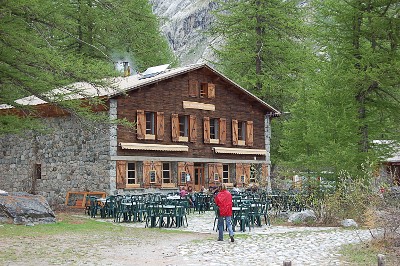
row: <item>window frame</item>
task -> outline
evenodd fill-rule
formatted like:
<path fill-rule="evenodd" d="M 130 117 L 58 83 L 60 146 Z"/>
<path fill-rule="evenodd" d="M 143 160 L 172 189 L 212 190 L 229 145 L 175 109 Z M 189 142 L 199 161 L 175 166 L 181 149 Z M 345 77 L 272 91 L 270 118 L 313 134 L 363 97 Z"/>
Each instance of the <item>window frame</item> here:
<path fill-rule="evenodd" d="M 210 134 L 210 140 L 219 140 L 219 127 L 220 125 L 219 118 L 210 118 L 210 126 L 209 130 Z"/>
<path fill-rule="evenodd" d="M 189 136 L 189 115 L 178 115 L 179 125 L 179 137 L 183 137 L 188 138 Z M 183 130 L 182 128 L 183 126 Z"/>
<path fill-rule="evenodd" d="M 41 163 L 37 163 L 35 164 L 34 165 L 34 178 L 37 180 L 42 179 L 42 165 Z"/>
<path fill-rule="evenodd" d="M 145 135 L 148 136 L 155 136 L 156 122 L 156 113 L 151 111 L 145 111 Z M 148 114 L 149 115 L 151 116 L 149 120 L 148 118 Z"/>
<path fill-rule="evenodd" d="M 136 162 L 127 162 L 126 169 L 126 185 L 127 187 L 136 185 L 138 184 L 137 173 L 137 166 Z M 134 166 L 134 169 L 129 169 L 129 166 L 132 165 Z M 133 171 L 134 178 L 130 177 L 130 173 L 132 173 Z M 133 183 L 129 183 L 130 180 L 133 180 Z"/>
<path fill-rule="evenodd" d="M 244 121 L 238 121 L 238 140 L 241 141 L 245 141 L 246 139 L 246 122 Z"/>
<path fill-rule="evenodd" d="M 162 170 L 161 168 L 162 176 L 162 184 L 170 184 L 172 183 L 171 168 L 171 163 L 169 162 L 162 162 Z M 168 165 L 168 169 L 165 169 L 165 165 Z M 167 173 L 168 177 L 166 178 L 165 176 Z M 165 182 L 165 180 L 168 180 L 168 182 Z"/>
<path fill-rule="evenodd" d="M 199 89 L 199 97 L 202 98 L 208 98 L 208 83 L 201 83 Z"/>
<path fill-rule="evenodd" d="M 229 164 L 223 164 L 222 167 L 222 182 L 225 183 L 229 183 Z M 224 168 L 227 167 L 227 169 Z"/>

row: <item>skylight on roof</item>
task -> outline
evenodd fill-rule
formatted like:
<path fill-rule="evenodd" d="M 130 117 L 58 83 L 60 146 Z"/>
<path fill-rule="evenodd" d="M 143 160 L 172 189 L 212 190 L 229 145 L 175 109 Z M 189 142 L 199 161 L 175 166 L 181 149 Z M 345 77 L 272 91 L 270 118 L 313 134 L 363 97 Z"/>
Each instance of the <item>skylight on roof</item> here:
<path fill-rule="evenodd" d="M 166 71 L 170 65 L 171 64 L 163 64 L 165 65 L 161 65 L 153 67 L 148 68 L 145 72 L 144 71 L 139 79 L 144 79 L 148 78 L 153 77 Z"/>

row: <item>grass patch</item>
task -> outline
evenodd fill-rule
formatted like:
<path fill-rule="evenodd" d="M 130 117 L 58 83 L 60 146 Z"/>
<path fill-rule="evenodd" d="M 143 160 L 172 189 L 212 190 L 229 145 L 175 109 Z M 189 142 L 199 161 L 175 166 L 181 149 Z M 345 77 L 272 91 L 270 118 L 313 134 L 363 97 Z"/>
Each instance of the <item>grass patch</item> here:
<path fill-rule="evenodd" d="M 97 232 L 100 230 L 120 230 L 119 228 L 110 223 L 101 223 L 97 221 L 89 219 L 83 219 L 80 217 L 74 217 L 72 216 L 68 218 L 60 220 L 55 223 L 49 224 L 40 224 L 33 226 L 14 225 L 10 224 L 5 224 L 0 227 L 0 238 L 7 237 L 28 236 L 35 237 L 47 235 L 56 235 L 62 233 L 72 233 Z"/>
<path fill-rule="evenodd" d="M 351 244 L 342 246 L 339 252 L 342 254 L 342 260 L 354 266 L 358 265 L 373 266 L 378 264 L 377 254 L 381 254 L 385 255 L 386 266 L 395 266 L 400 265 L 400 257 L 396 255 L 393 251 L 385 248 L 380 242 L 376 242 L 372 241 L 367 243 Z"/>

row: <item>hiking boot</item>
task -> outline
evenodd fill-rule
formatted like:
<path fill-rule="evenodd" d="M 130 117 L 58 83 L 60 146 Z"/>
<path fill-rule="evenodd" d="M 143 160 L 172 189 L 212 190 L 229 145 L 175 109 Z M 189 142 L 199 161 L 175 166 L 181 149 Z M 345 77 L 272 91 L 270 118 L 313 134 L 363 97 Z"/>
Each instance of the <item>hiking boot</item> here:
<path fill-rule="evenodd" d="M 230 236 L 231 242 L 234 242 L 234 236 Z"/>

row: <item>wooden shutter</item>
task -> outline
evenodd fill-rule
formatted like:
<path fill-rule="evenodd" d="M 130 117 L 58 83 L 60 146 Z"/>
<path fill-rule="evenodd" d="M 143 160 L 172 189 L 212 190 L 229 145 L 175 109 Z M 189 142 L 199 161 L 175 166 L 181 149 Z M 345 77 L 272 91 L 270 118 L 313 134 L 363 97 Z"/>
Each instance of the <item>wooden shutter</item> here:
<path fill-rule="evenodd" d="M 215 84 L 209 83 L 208 82 L 207 89 L 207 97 L 210 98 L 215 98 Z"/>
<path fill-rule="evenodd" d="M 157 140 L 164 140 L 164 112 L 157 112 L 157 136 Z"/>
<path fill-rule="evenodd" d="M 195 173 L 194 168 L 194 162 L 187 162 L 186 165 L 186 169 L 187 167 L 186 171 L 190 174 L 191 179 L 191 183 L 192 181 L 194 184 L 194 177 Z"/>
<path fill-rule="evenodd" d="M 262 181 L 266 181 L 268 176 L 268 168 L 266 163 L 263 163 L 262 166 Z"/>
<path fill-rule="evenodd" d="M 217 173 L 217 169 L 215 164 L 210 163 L 209 165 L 208 163 L 208 175 L 209 181 L 210 183 L 214 183 L 215 182 L 214 179 L 214 173 Z"/>
<path fill-rule="evenodd" d="M 198 87 L 198 81 L 194 80 L 189 80 L 189 86 L 188 91 L 190 92 L 188 92 L 190 97 L 198 97 L 199 90 Z"/>
<path fill-rule="evenodd" d="M 238 163 L 236 165 L 236 183 L 238 184 L 242 184 L 241 176 L 244 176 L 244 183 L 247 184 L 248 184 L 250 176 L 250 164 Z"/>
<path fill-rule="evenodd" d="M 172 141 L 176 142 L 179 141 L 179 119 L 178 114 L 172 114 L 171 121 L 172 128 L 171 129 L 172 137 Z"/>
<path fill-rule="evenodd" d="M 150 185 L 150 178 L 151 162 L 149 161 L 144 161 L 143 164 L 143 181 L 146 187 L 149 187 Z"/>
<path fill-rule="evenodd" d="M 177 178 L 178 182 L 176 182 L 180 185 L 182 185 L 186 182 L 182 182 L 182 178 L 181 174 L 182 172 L 186 172 L 185 169 L 185 163 L 183 162 L 178 162 L 178 168 L 177 166 L 178 172 L 178 180 Z M 186 177 L 185 175 L 185 179 L 186 181 Z"/>
<path fill-rule="evenodd" d="M 192 142 L 196 142 L 197 140 L 197 119 L 195 115 L 190 115 L 189 120 L 189 141 Z"/>
<path fill-rule="evenodd" d="M 238 120 L 232 120 L 232 144 L 234 145 L 238 145 Z"/>
<path fill-rule="evenodd" d="M 250 173 L 251 165 L 249 164 L 243 164 L 244 171 L 245 175 L 245 183 L 248 184 L 250 179 L 250 175 L 251 171 Z"/>
<path fill-rule="evenodd" d="M 246 145 L 249 146 L 253 146 L 253 121 L 247 121 L 246 126 Z"/>
<path fill-rule="evenodd" d="M 154 163 L 156 172 L 156 182 L 154 183 L 158 184 L 161 184 L 162 182 L 162 162 L 158 161 Z"/>
<path fill-rule="evenodd" d="M 205 117 L 203 118 L 204 126 L 204 143 L 210 143 L 210 119 L 209 117 Z"/>
<path fill-rule="evenodd" d="M 126 161 L 117 161 L 116 174 L 116 188 L 118 189 L 122 189 L 126 187 Z"/>
<path fill-rule="evenodd" d="M 137 139 L 143 139 L 145 138 L 146 130 L 145 115 L 144 110 L 137 110 Z"/>
<path fill-rule="evenodd" d="M 226 142 L 226 119 L 224 118 L 220 118 L 219 121 L 219 144 L 225 144 Z"/>
<path fill-rule="evenodd" d="M 221 181 L 222 183 L 223 171 L 223 167 L 222 163 L 217 163 L 216 166 L 216 170 L 219 176 L 220 183 Z"/>

